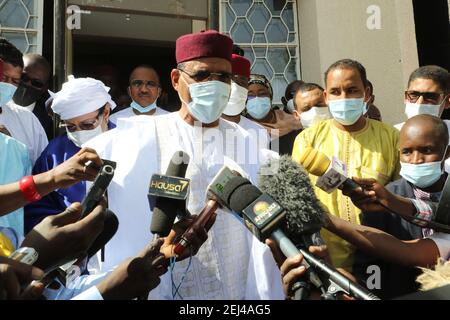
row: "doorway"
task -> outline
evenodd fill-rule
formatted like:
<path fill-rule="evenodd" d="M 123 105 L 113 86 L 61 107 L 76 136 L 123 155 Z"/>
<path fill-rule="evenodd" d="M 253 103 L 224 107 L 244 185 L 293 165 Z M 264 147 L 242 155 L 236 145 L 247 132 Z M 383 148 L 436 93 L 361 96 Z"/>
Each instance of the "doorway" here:
<path fill-rule="evenodd" d="M 168 111 L 178 111 L 180 104 L 178 96 L 171 83 L 170 74 L 171 70 L 176 67 L 175 54 L 175 43 L 169 42 L 161 42 L 86 36 L 74 36 L 73 49 L 73 74 L 77 77 L 91 77 L 102 81 L 111 88 L 111 95 L 119 107 L 114 110 L 116 112 L 129 106 L 131 102 L 127 92 L 129 84 L 129 76 L 133 69 L 138 65 L 145 64 L 153 66 L 160 76 L 162 88 L 162 93 L 157 105 Z"/>

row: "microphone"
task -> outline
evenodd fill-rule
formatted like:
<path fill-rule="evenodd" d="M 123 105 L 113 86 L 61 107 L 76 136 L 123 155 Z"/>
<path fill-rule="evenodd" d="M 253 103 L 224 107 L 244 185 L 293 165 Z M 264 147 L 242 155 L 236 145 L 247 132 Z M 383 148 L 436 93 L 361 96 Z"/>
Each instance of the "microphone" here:
<path fill-rule="evenodd" d="M 106 209 L 104 224 L 103 230 L 94 241 L 90 247 L 87 252 L 88 259 L 95 255 L 98 251 L 105 247 L 105 246 L 113 237 L 116 233 L 118 229 L 119 225 L 119 221 L 117 217 L 114 212 L 109 209 Z"/>
<path fill-rule="evenodd" d="M 178 151 L 173 156 L 166 171 L 166 175 L 153 175 L 149 188 L 148 196 L 150 207 L 154 202 L 150 231 L 157 237 L 164 237 L 168 236 L 173 226 L 177 214 L 185 214 L 185 201 L 188 195 L 189 179 L 184 179 L 189 162 L 189 155 L 182 151 Z"/>
<path fill-rule="evenodd" d="M 283 207 L 268 194 L 264 194 L 255 186 L 250 183 L 247 179 L 240 177 L 235 177 L 225 186 L 224 195 L 226 201 L 229 207 L 236 213 L 240 215 L 248 229 L 263 243 L 269 236 L 276 242 L 285 256 L 290 257 L 300 254 L 300 252 L 297 248 L 285 234 L 283 229 L 286 228 L 287 221 L 294 221 L 290 218 L 286 218 L 287 212 Z M 310 267 L 309 263 L 305 259 L 302 262 L 306 269 L 306 278 L 318 288 L 323 289 L 323 283 Z M 305 282 L 299 282 L 299 288 L 295 288 L 295 295 L 296 299 L 303 299 L 307 297 L 309 289 L 309 285 Z M 280 171 L 284 169 L 280 165 Z"/>
<path fill-rule="evenodd" d="M 299 159 L 299 163 L 311 174 L 319 177 L 316 183 L 316 186 L 328 193 L 331 193 L 337 189 L 346 190 L 354 190 L 361 187 L 355 182 L 346 176 L 346 165 L 335 157 L 331 160 L 323 153 L 311 147 L 306 147 L 301 153 Z"/>
<path fill-rule="evenodd" d="M 207 192 L 207 197 L 209 201 L 189 228 L 184 233 L 181 237 L 179 242 L 173 251 L 178 255 L 181 255 L 190 244 L 195 234 L 195 229 L 200 228 L 204 228 L 208 223 L 213 215 L 220 206 L 226 207 L 226 203 L 223 199 L 223 194 L 225 187 L 233 177 L 237 176 L 228 167 L 224 166 L 215 176 L 208 187 Z"/>
<path fill-rule="evenodd" d="M 100 250 L 111 240 L 118 230 L 119 220 L 112 210 L 106 209 L 104 221 L 104 226 L 102 231 L 93 242 L 87 251 L 88 252 L 75 260 L 63 264 L 58 267 L 52 267 L 45 277 L 43 282 L 46 287 L 56 279 L 57 279 L 65 286 L 73 281 L 81 275 L 85 268 L 89 259 L 95 255 Z"/>
<path fill-rule="evenodd" d="M 361 187 L 351 179 L 346 177 L 344 173 L 346 169 L 344 164 L 335 158 L 331 161 L 325 154 L 315 149 L 308 147 L 300 154 L 299 161 L 309 173 L 320 177 L 317 181 L 316 186 L 329 193 L 333 192 L 337 188 L 350 191 Z M 419 225 L 416 218 L 396 212 L 379 202 L 377 203 L 382 206 L 388 211 L 400 216 L 404 219 L 423 228 L 430 228 L 440 232 L 450 233 L 450 180 L 447 179 L 438 205 L 429 201 L 425 201 L 433 212 L 433 216 L 431 221 L 422 220 Z"/>
<path fill-rule="evenodd" d="M 304 258 L 309 261 L 312 266 L 323 273 L 327 274 L 332 285 L 334 291 L 341 289 L 350 295 L 358 299 L 365 300 L 380 300 L 379 298 L 361 286 L 355 283 L 347 278 L 333 267 L 325 262 L 318 259 L 313 255 L 306 251 L 302 249 L 300 251 Z M 335 287 L 338 286 L 339 288 Z"/>

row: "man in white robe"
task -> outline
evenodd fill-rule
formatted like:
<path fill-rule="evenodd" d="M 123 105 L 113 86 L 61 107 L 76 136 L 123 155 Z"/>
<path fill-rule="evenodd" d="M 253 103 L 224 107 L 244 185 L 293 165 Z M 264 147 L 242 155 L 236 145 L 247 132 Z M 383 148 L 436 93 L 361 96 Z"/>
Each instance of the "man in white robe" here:
<path fill-rule="evenodd" d="M 45 132 L 41 124 L 35 115 L 30 111 L 15 104 L 12 100 L 14 94 L 20 82 L 24 64 L 23 65 L 22 54 L 15 46 L 5 39 L 0 39 L 0 57 L 3 61 L 3 66 L 4 72 L 0 79 L 1 84 L 0 89 L 0 131 L 11 136 L 24 144 L 28 147 L 30 158 L 33 164 L 48 144 L 48 140 Z"/>
<path fill-rule="evenodd" d="M 220 118 L 230 96 L 232 39 L 213 31 L 209 31 L 180 37 L 177 41 L 177 56 L 178 68 L 171 72 L 173 87 L 178 91 L 182 104 L 180 112 L 154 117 L 138 117 L 118 121 L 117 128 L 90 141 L 86 146 L 93 147 L 103 157 L 117 162 L 117 171 L 108 192 L 110 209 L 114 211 L 120 220 L 119 230 L 105 248 L 105 259 L 99 268 L 103 271 L 111 269 L 126 257 L 134 255 L 154 237 L 150 232 L 151 213 L 147 197 L 149 182 L 153 173 L 164 173 L 175 151 L 184 151 L 191 157 L 186 175 L 191 181 L 187 207 L 191 214 L 199 214 L 206 203 L 207 186 L 224 164 L 237 163 L 240 168 L 233 167 L 256 182 L 260 162 L 257 157 L 259 148 L 247 131 L 235 124 Z M 188 259 L 176 264 L 174 270 L 163 277 L 160 286 L 150 293 L 150 299 L 284 299 L 279 271 L 267 246 L 256 239 L 236 217 L 225 211 L 219 209 L 216 221 L 208 234 L 208 238 L 190 264 Z M 174 287 L 178 286 L 184 277 L 177 296 Z"/>

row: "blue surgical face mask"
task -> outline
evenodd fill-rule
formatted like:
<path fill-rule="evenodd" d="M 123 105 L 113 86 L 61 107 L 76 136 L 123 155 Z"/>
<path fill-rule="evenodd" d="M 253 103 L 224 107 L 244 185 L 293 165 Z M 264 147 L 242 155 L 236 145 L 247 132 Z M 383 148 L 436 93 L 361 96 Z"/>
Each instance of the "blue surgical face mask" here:
<path fill-rule="evenodd" d="M 254 97 L 256 98 L 249 99 L 247 102 L 246 108 L 249 115 L 253 118 L 257 120 L 261 120 L 267 116 L 271 109 L 271 102 L 270 98 L 266 97 Z"/>
<path fill-rule="evenodd" d="M 400 175 L 405 179 L 414 185 L 420 188 L 426 188 L 432 185 L 439 180 L 442 174 L 443 174 L 442 163 L 441 161 L 437 162 L 418 164 L 413 164 L 405 163 L 401 162 L 401 168 Z"/>
<path fill-rule="evenodd" d="M 447 145 L 442 161 L 428 163 L 418 164 L 412 164 L 401 162 L 401 168 L 400 175 L 405 179 L 414 185 L 420 188 L 426 188 L 432 185 L 439 180 L 442 175 L 444 171 L 442 164 L 446 159 L 445 157 L 447 153 L 448 147 Z"/>
<path fill-rule="evenodd" d="M 198 83 L 188 84 L 192 102 L 187 103 L 180 98 L 182 102 L 186 104 L 190 114 L 202 123 L 207 124 L 213 123 L 220 118 L 228 103 L 231 90 L 231 85 L 220 81 L 215 80 Z"/>
<path fill-rule="evenodd" d="M 355 124 L 358 120 L 363 115 L 365 111 L 366 105 L 363 97 L 358 99 L 352 99 L 330 100 L 328 102 L 329 108 L 333 118 L 341 124 L 345 126 L 349 126 Z"/>
<path fill-rule="evenodd" d="M 157 105 L 155 99 L 154 103 L 151 104 L 145 107 L 143 107 L 136 102 L 134 100 L 131 104 L 131 107 L 137 111 L 141 113 L 147 113 L 151 111 L 156 109 Z"/>
<path fill-rule="evenodd" d="M 5 105 L 10 101 L 11 101 L 17 89 L 17 87 L 11 84 L 4 82 L 0 82 L 0 107 Z"/>

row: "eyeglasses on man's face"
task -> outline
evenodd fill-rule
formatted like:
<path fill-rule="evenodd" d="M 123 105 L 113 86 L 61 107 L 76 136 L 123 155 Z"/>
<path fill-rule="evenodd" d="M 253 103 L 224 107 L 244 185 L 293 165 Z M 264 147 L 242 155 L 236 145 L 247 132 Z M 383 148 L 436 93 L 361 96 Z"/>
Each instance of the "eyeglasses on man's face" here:
<path fill-rule="evenodd" d="M 133 88 L 139 89 L 143 87 L 145 85 L 147 89 L 155 89 L 160 88 L 160 86 L 157 82 L 149 80 L 149 81 L 144 80 L 140 80 L 136 79 L 137 80 L 132 80 L 130 84 Z"/>
<path fill-rule="evenodd" d="M 418 98 L 423 97 L 424 104 L 425 103 L 427 103 L 437 105 L 442 103 L 443 101 L 444 93 L 434 92 L 422 92 L 411 90 L 405 92 L 405 99 L 411 103 L 415 103 L 420 99 Z"/>
<path fill-rule="evenodd" d="M 208 81 L 216 79 L 222 82 L 230 84 L 231 83 L 232 75 L 231 73 L 225 72 L 215 73 L 217 72 L 211 72 L 207 70 L 200 70 L 195 73 L 194 74 L 186 71 L 184 69 L 178 68 L 178 70 L 186 74 L 191 78 L 197 82 L 201 82 Z"/>
<path fill-rule="evenodd" d="M 86 120 L 77 125 L 75 124 L 65 122 L 60 126 L 67 129 L 67 131 L 72 132 L 76 132 L 77 130 L 78 129 L 82 131 L 88 131 L 93 130 L 97 128 L 100 122 L 100 117 L 103 113 L 99 113 L 95 118 Z"/>
<path fill-rule="evenodd" d="M 43 89 L 45 85 L 46 84 L 42 81 L 38 79 L 33 79 L 29 77 L 26 73 L 23 73 L 21 77 L 21 82 L 27 84 L 29 84 L 34 87 L 38 89 Z"/>

